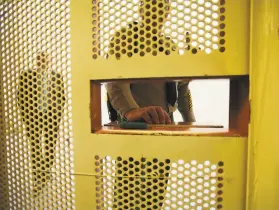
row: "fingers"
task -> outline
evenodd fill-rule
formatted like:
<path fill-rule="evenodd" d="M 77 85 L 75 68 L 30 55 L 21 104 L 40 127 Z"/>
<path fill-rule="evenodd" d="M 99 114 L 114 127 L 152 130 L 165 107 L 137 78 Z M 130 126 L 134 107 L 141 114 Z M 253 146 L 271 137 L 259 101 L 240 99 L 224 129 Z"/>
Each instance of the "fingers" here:
<path fill-rule="evenodd" d="M 147 123 L 150 124 L 154 123 L 155 124 L 159 124 L 159 123 L 163 124 L 167 124 L 171 123 L 171 120 L 169 116 L 161 107 L 155 106 L 149 106 L 149 107 L 133 109 L 126 113 L 125 116 L 128 120 L 129 121 L 134 121 L 142 119 Z"/>
<path fill-rule="evenodd" d="M 157 107 L 155 108 L 157 113 L 159 117 L 159 120 L 161 124 L 167 124 L 171 123 L 171 121 L 170 116 L 166 113 L 168 112 L 164 111 L 161 107 Z"/>
<path fill-rule="evenodd" d="M 171 122 L 170 116 L 164 111 L 165 118 L 165 122 L 168 124 L 172 123 Z"/>
<path fill-rule="evenodd" d="M 166 119 L 165 112 L 161 107 L 157 107 L 155 108 L 157 113 L 159 117 L 159 121 L 161 124 L 165 124 L 166 123 Z"/>
<path fill-rule="evenodd" d="M 152 124 L 152 119 L 150 115 L 149 115 L 147 111 L 143 111 L 145 112 L 142 112 L 142 114 L 141 118 L 144 119 L 145 122 L 149 124 Z"/>
<path fill-rule="evenodd" d="M 158 124 L 159 122 L 159 117 L 157 111 L 155 107 L 149 107 L 147 110 L 148 114 L 151 116 L 152 120 L 152 122 Z"/>
<path fill-rule="evenodd" d="M 147 108 L 148 113 L 151 117 L 152 118 L 152 122 L 157 124 L 159 123 L 164 124 L 168 123 L 167 124 L 171 123 L 171 120 L 168 114 L 160 107 L 148 107 L 148 110 Z"/>

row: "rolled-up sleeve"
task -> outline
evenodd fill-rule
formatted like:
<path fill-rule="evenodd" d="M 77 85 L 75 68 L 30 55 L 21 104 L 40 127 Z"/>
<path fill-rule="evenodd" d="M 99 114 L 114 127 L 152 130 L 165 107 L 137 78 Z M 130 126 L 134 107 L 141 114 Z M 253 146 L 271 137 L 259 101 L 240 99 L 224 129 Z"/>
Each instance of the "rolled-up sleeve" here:
<path fill-rule="evenodd" d="M 130 87 L 130 83 L 123 83 L 119 84 L 115 83 L 109 83 L 107 84 L 106 85 L 106 90 L 107 90 L 110 101 L 113 107 L 121 116 L 122 117 L 124 117 L 125 113 L 130 110 L 135 108 L 139 108 L 138 104 L 137 104 L 132 95 Z"/>
<path fill-rule="evenodd" d="M 192 106 L 192 100 L 191 93 L 189 87 L 189 82 L 178 82 L 177 86 L 178 94 L 178 109 L 181 114 L 183 118 L 184 122 L 195 122 L 195 118 Z"/>

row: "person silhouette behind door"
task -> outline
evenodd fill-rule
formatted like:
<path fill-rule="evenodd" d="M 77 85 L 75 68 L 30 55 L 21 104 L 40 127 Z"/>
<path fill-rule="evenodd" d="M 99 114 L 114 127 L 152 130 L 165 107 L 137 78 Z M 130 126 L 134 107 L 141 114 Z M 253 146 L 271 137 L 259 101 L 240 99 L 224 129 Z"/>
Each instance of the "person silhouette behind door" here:
<path fill-rule="evenodd" d="M 66 100 L 63 79 L 60 73 L 52 69 L 51 70 L 50 56 L 43 52 L 37 54 L 35 67 L 31 69 L 21 71 L 19 78 L 18 97 L 18 104 L 22 121 L 29 141 L 31 146 L 31 154 L 33 182 L 33 191 L 35 195 L 40 191 L 51 178 L 51 168 L 54 166 L 56 145 L 58 140 L 59 130 L 59 126 L 62 119 L 65 102 Z"/>
<path fill-rule="evenodd" d="M 121 83 L 107 83 L 106 86 L 108 99 L 107 103 L 109 115 L 111 121 L 120 121 L 124 120 L 131 121 L 144 121 L 148 123 L 158 123 L 167 124 L 174 121 L 173 116 L 174 111 L 178 109 L 182 116 L 184 122 L 194 122 L 195 119 L 192 107 L 192 101 L 189 86 L 189 80 L 181 82 L 168 81 Z M 111 37 L 108 48 L 108 53 L 104 56 L 107 59 L 114 57 L 118 60 L 123 57 L 130 58 L 136 55 L 145 56 L 148 54 L 155 56 L 159 54 L 164 54 L 168 56 L 172 53 L 177 52 L 178 47 L 170 37 L 165 35 L 163 28 L 166 21 L 169 16 L 170 10 L 170 0 L 143 0 L 138 3 L 140 3 L 139 12 L 140 16 L 139 20 L 129 23 L 126 28 L 122 28 Z M 142 71 L 148 71 L 151 69 L 142 69 Z"/>
<path fill-rule="evenodd" d="M 194 122 L 195 120 L 192 108 L 192 102 L 189 87 L 189 81 L 179 82 L 164 82 L 122 83 L 107 83 L 106 87 L 108 94 L 108 108 L 111 121 L 126 120 L 131 122 L 140 120 L 149 123 L 158 123 L 167 124 L 174 121 L 173 116 L 177 104 L 180 112 L 185 122 Z M 126 56 L 131 58 L 135 55 L 145 56 L 145 54 L 152 54 L 154 57 L 160 53 L 168 56 L 173 53 L 178 49 L 175 43 L 163 33 L 163 27 L 169 15 L 170 5 L 170 0 L 142 0 L 139 7 L 140 19 L 128 24 L 126 28 L 120 28 L 111 39 L 109 45 L 108 52 L 105 56 L 106 59 L 114 57 L 118 60 Z M 117 158 L 115 168 L 114 199 L 112 205 L 113 209 L 161 209 L 164 204 L 167 183 L 168 183 L 170 167 L 166 165 L 165 160 L 157 160 L 157 164 L 166 168 L 156 168 L 150 160 L 143 158 L 139 162 L 140 169 L 131 178 L 126 164 L 130 161 L 127 159 Z M 130 189 L 122 186 L 135 182 L 133 194 Z M 148 200 L 148 193 L 156 193 L 153 198 Z M 151 69 L 142 69 L 148 71 Z"/>

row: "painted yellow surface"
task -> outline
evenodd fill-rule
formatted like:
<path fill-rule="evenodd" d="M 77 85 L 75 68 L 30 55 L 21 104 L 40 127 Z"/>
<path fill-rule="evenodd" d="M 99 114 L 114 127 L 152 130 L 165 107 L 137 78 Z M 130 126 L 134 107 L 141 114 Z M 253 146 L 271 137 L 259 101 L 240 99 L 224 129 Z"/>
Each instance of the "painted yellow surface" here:
<path fill-rule="evenodd" d="M 225 53 L 214 52 L 208 55 L 203 52 L 195 55 L 191 54 L 164 56 L 155 56 L 148 55 L 143 57 L 135 56 L 131 59 L 125 58 L 121 60 L 112 59 L 107 61 L 101 57 L 95 60 L 92 59 L 92 36 L 92 14 L 88 8 L 92 8 L 91 1 L 87 1 L 82 4 L 77 1 L 72 1 L 71 17 L 72 31 L 71 36 L 72 64 L 73 116 L 74 141 L 75 161 L 75 172 L 80 175 L 75 175 L 76 203 L 77 209 L 92 209 L 96 208 L 98 196 L 96 190 L 99 186 L 96 182 L 96 178 L 95 155 L 102 157 L 108 156 L 115 160 L 119 155 L 125 158 L 133 157 L 138 158 L 142 157 L 163 159 L 170 158 L 174 162 L 179 160 L 203 162 L 207 160 L 216 163 L 221 160 L 225 163 L 224 167 L 225 175 L 224 192 L 222 205 L 225 210 L 245 209 L 246 162 L 247 138 L 231 137 L 160 136 L 148 135 L 138 135 L 90 134 L 90 116 L 89 109 L 83 109 L 79 107 L 90 107 L 89 80 L 108 79 L 136 78 L 190 76 L 214 76 L 243 75 L 248 74 L 249 54 L 249 1 L 238 1 L 226 1 L 226 49 Z"/>
<path fill-rule="evenodd" d="M 77 1 L 72 1 L 71 20 L 72 29 L 71 40 L 71 46 L 73 50 L 72 59 L 73 69 L 77 69 L 75 73 L 83 74 L 83 77 L 93 79 L 112 79 L 135 78 L 164 77 L 202 76 L 242 75 L 248 74 L 249 62 L 249 1 L 235 0 L 237 1 L 226 1 L 225 6 L 225 42 L 226 50 L 224 54 L 213 50 L 211 54 L 206 54 L 204 51 L 200 53 L 194 54 L 187 52 L 183 55 L 173 54 L 170 56 L 161 55 L 155 56 L 148 54 L 143 57 L 135 54 L 132 59 L 125 57 L 119 61 L 113 58 L 108 61 L 101 57 L 96 60 L 92 59 L 92 44 L 93 40 L 92 35 L 93 21 L 91 9 L 92 7 L 92 1 L 85 1 L 81 4 Z M 121 21 L 125 21 L 123 18 Z"/>
<path fill-rule="evenodd" d="M 131 157 L 138 160 L 142 157 L 151 159 L 156 158 L 159 160 L 171 159 L 172 163 L 182 160 L 186 163 L 191 163 L 191 161 L 196 160 L 198 164 L 209 160 L 211 164 L 224 161 L 224 177 L 223 200 L 222 204 L 225 209 L 244 209 L 245 203 L 246 161 L 247 142 L 247 138 L 235 137 L 206 137 L 174 136 L 176 137 L 162 136 L 130 135 L 104 135 L 93 135 L 86 138 L 84 135 L 83 140 L 75 143 L 75 153 L 80 155 L 75 155 L 75 172 L 81 175 L 76 175 L 76 201 L 77 209 L 88 209 L 95 208 L 97 196 L 95 198 L 96 182 L 96 177 L 99 173 L 96 173 L 95 156 L 103 157 L 110 156 L 113 160 L 120 156 L 127 160 Z M 170 177 L 176 177 L 175 175 Z"/>
<path fill-rule="evenodd" d="M 278 175 L 279 171 L 278 164 L 278 140 L 279 136 L 278 131 L 278 118 L 279 114 L 278 107 L 279 103 L 278 98 L 278 93 L 279 65 L 278 61 L 279 45 L 279 36 L 278 32 L 279 22 L 279 2 L 275 0 L 269 1 L 264 1 L 252 0 L 251 37 L 251 65 L 250 69 L 251 79 L 251 92 L 250 96 L 251 104 L 251 119 L 249 141 L 248 182 L 247 183 L 247 209 L 252 210 L 270 209 L 272 210 L 279 209 L 278 194 Z"/>

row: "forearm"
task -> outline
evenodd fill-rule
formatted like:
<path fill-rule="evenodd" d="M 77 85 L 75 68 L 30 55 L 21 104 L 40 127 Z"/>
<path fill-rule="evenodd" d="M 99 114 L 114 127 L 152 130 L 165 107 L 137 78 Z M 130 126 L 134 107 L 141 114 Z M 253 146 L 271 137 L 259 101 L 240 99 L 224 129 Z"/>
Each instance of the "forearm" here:
<path fill-rule="evenodd" d="M 137 104 L 132 95 L 130 88 L 130 83 L 118 84 L 108 83 L 110 84 L 106 84 L 106 87 L 110 101 L 114 109 L 123 117 L 124 117 L 125 113 L 130 110 L 135 108 L 139 108 L 138 104 Z"/>
<path fill-rule="evenodd" d="M 185 83 L 179 83 L 178 88 L 178 109 L 181 114 L 184 121 L 185 122 L 195 122 L 195 118 L 192 106 L 192 100 L 188 82 L 183 82 Z"/>

